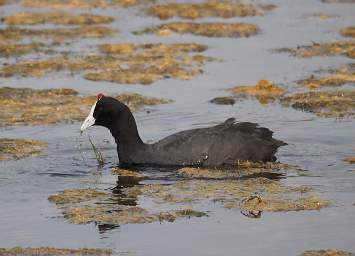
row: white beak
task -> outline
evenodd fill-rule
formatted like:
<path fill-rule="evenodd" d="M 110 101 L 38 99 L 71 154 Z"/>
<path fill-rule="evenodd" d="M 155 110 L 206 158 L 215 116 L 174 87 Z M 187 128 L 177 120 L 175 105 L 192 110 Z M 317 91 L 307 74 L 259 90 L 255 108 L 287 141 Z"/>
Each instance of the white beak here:
<path fill-rule="evenodd" d="M 96 101 L 92 107 L 90 112 L 88 116 L 86 118 L 82 124 L 81 129 L 81 133 L 89 127 L 95 124 L 96 119 L 93 116 L 94 111 L 96 107 L 97 101 Z"/>

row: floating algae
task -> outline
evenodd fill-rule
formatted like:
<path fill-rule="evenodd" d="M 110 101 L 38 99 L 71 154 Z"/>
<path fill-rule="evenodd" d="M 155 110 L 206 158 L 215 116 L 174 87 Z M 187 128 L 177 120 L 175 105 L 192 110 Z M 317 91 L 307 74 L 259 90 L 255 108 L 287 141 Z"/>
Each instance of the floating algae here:
<path fill-rule="evenodd" d="M 40 77 L 49 72 L 67 70 L 71 72 L 87 71 L 83 78 L 95 81 L 108 81 L 112 82 L 133 84 L 137 83 L 144 84 L 150 84 L 159 79 L 173 78 L 185 80 L 190 79 L 203 71 L 199 68 L 205 62 L 213 59 L 195 53 L 200 53 L 208 48 L 204 45 L 190 43 L 192 44 L 173 44 L 169 45 L 163 44 L 117 44 L 109 45 L 107 44 L 99 46 L 100 51 L 105 54 L 99 55 L 93 55 L 69 58 L 65 56 L 63 57 L 54 57 L 44 60 L 36 60 L 17 63 L 0 68 L 0 76 L 6 77 L 15 75 Z"/>
<path fill-rule="evenodd" d="M 309 250 L 304 252 L 299 256 L 354 256 L 354 254 L 353 253 L 341 250 L 333 249 L 328 249 L 326 250 Z"/>
<path fill-rule="evenodd" d="M 265 104 L 271 101 L 273 101 L 279 98 L 285 94 L 286 90 L 276 85 L 272 84 L 267 80 L 261 80 L 254 86 L 237 86 L 227 90 L 234 92 L 232 93 L 238 94 L 244 96 L 254 96 L 261 103 Z"/>
<path fill-rule="evenodd" d="M 135 171 L 119 168 L 113 168 L 111 171 L 111 172 L 113 175 L 117 175 L 122 178 L 123 177 L 130 178 L 136 180 L 143 180 L 145 177 L 145 175 L 137 171 Z"/>
<path fill-rule="evenodd" d="M 317 210 L 330 205 L 330 200 L 321 199 L 313 195 L 309 195 L 311 188 L 302 186 L 300 187 L 289 187 L 282 185 L 279 181 L 260 177 L 258 178 L 252 178 L 236 180 L 226 180 L 202 179 L 182 180 L 170 185 L 153 184 L 137 187 L 129 188 L 125 189 L 127 194 L 152 198 L 155 203 L 162 204 L 175 204 L 192 203 L 201 200 L 210 200 L 216 202 L 221 202 L 225 208 L 238 208 L 249 211 L 273 211 L 271 212 L 284 211 Z M 249 203 L 244 199 L 256 194 L 261 195 L 265 198 L 261 200 L 258 204 L 254 203 Z"/>
<path fill-rule="evenodd" d="M 7 160 L 16 160 L 31 156 L 36 156 L 41 154 L 46 145 L 45 143 L 36 140 L 26 139 L 16 139 L 0 138 L 0 161 Z"/>
<path fill-rule="evenodd" d="M 323 3 L 344 3 L 346 4 L 355 3 L 355 0 L 322 0 Z"/>
<path fill-rule="evenodd" d="M 113 193 L 102 192 L 90 189 L 70 189 L 49 197 L 49 201 L 54 202 L 62 211 L 64 217 L 74 224 L 85 224 L 93 222 L 100 224 L 115 224 L 120 225 L 132 223 L 146 223 L 167 221 L 171 222 L 182 217 L 201 217 L 206 215 L 205 213 L 196 211 L 190 207 L 177 210 L 158 212 L 151 212 L 141 207 L 118 204 L 122 201 L 117 200 L 116 195 L 112 194 Z M 131 195 L 122 194 L 119 196 L 129 198 Z M 137 197 L 133 196 L 133 200 Z"/>
<path fill-rule="evenodd" d="M 346 163 L 347 162 L 351 164 L 355 164 L 355 156 L 350 156 L 343 159 Z"/>
<path fill-rule="evenodd" d="M 343 36 L 348 37 L 353 37 L 354 39 L 355 35 L 355 27 L 353 26 L 351 27 L 347 27 L 340 30 L 340 34 Z"/>
<path fill-rule="evenodd" d="M 339 17 L 338 15 L 327 13 L 321 12 L 317 12 L 315 13 L 307 14 L 303 15 L 303 18 L 318 18 L 322 20 L 325 20 Z"/>
<path fill-rule="evenodd" d="M 244 178 L 248 177 L 263 176 L 268 176 L 279 177 L 284 174 L 279 172 L 282 170 L 291 169 L 298 169 L 298 167 L 286 164 L 274 162 L 257 162 L 243 161 L 239 161 L 236 165 L 234 169 L 217 169 L 195 168 L 185 167 L 177 171 L 179 175 L 185 178 L 193 178 L 216 179 Z"/>
<path fill-rule="evenodd" d="M 0 41 L 16 41 L 21 40 L 28 37 L 32 38 L 34 37 L 38 37 L 42 39 L 51 39 L 57 41 L 69 39 L 82 38 L 99 38 L 106 37 L 110 36 L 117 31 L 108 27 L 102 26 L 88 25 L 78 27 L 70 28 L 61 28 L 31 29 L 14 27 L 0 28 Z"/>
<path fill-rule="evenodd" d="M 111 23 L 113 20 L 113 18 L 108 16 L 96 15 L 85 13 L 76 15 L 63 12 L 34 13 L 28 12 L 21 12 L 12 15 L 3 17 L 2 20 L 4 24 L 11 25 L 30 25 L 43 23 L 47 23 L 67 25 L 94 25 L 107 23 Z"/>
<path fill-rule="evenodd" d="M 268 198 L 254 198 L 251 200 L 244 200 L 238 205 L 234 205 L 230 203 L 225 205 L 226 208 L 239 208 L 244 211 L 254 212 L 257 211 L 259 212 L 264 211 L 271 211 L 275 212 L 284 211 L 290 211 L 313 210 L 319 210 L 324 207 L 330 205 L 329 200 L 321 199 L 315 196 L 308 196 L 306 197 L 302 197 L 295 199 Z"/>
<path fill-rule="evenodd" d="M 181 22 L 172 22 L 161 25 L 149 28 L 142 31 L 135 32 L 136 34 L 153 33 L 158 35 L 163 36 L 171 35 L 172 33 L 185 34 L 191 34 L 210 37 L 248 37 L 257 34 L 260 30 L 258 26 L 254 24 L 244 23 L 203 23 Z"/>
<path fill-rule="evenodd" d="M 36 90 L 28 88 L 16 88 L 4 87 L 0 89 L 0 103 L 3 106 L 0 111 L 0 126 L 19 125 L 27 125 L 50 124 L 61 122 L 70 122 L 83 120 L 87 114 L 88 109 L 95 101 L 97 97 L 91 96 L 78 96 L 78 92 L 72 89 L 58 89 Z M 168 103 L 169 101 L 162 99 L 145 97 L 139 94 L 131 93 L 133 94 L 121 94 L 114 97 L 123 102 L 129 106 L 133 112 L 140 110 L 145 106 L 154 106 L 160 104 Z"/>
<path fill-rule="evenodd" d="M 111 249 L 87 248 L 75 249 L 62 248 L 46 247 L 40 247 L 36 248 L 30 247 L 13 247 L 11 248 L 0 248 L 0 255 L 7 256 L 25 256 L 23 255 L 30 256 L 55 256 L 59 255 L 68 256 L 91 256 L 89 255 L 96 256 L 108 256 L 113 254 Z"/>
<path fill-rule="evenodd" d="M 2 57 L 17 56 L 30 53 L 42 49 L 43 45 L 43 44 L 36 43 L 22 44 L 13 44 L 0 42 L 0 56 Z"/>
<path fill-rule="evenodd" d="M 355 115 L 355 91 L 345 90 L 340 91 L 316 91 L 301 93 L 296 93 L 285 97 L 281 99 L 282 105 L 286 106 L 290 106 L 296 109 L 300 110 L 314 113 L 318 116 L 325 117 L 350 117 Z"/>
<path fill-rule="evenodd" d="M 339 42 L 323 43 L 313 43 L 313 45 L 307 46 L 300 46 L 296 48 L 285 48 L 277 49 L 276 52 L 286 52 L 291 54 L 292 56 L 306 58 L 317 56 L 328 56 L 343 55 L 351 58 L 355 58 L 355 42 L 351 41 L 337 41 Z"/>
<path fill-rule="evenodd" d="M 78 8 L 82 9 L 101 8 L 123 7 L 127 7 L 137 5 L 143 3 L 151 1 L 149 0 L 89 0 L 91 1 L 83 0 L 28 0 L 23 0 L 23 5 L 26 7 L 40 7 L 60 9 L 74 9 Z"/>
<path fill-rule="evenodd" d="M 233 97 L 225 96 L 227 97 L 218 97 L 214 98 L 209 102 L 211 103 L 219 105 L 234 105 L 236 101 Z"/>
<path fill-rule="evenodd" d="M 316 89 L 320 87 L 329 86 L 335 87 L 336 86 L 341 86 L 345 84 L 350 84 L 355 85 L 355 66 L 353 65 L 347 65 L 346 67 L 335 70 L 330 70 L 329 72 L 330 74 L 317 78 L 313 75 L 307 79 L 301 80 L 298 83 L 310 89 Z"/>
<path fill-rule="evenodd" d="M 161 19 L 167 19 L 176 16 L 187 19 L 194 19 L 204 17 L 220 17 L 227 18 L 236 17 L 255 16 L 261 14 L 256 5 L 252 4 L 235 3 L 227 2 L 211 1 L 201 3 L 173 3 L 154 5 L 147 9 L 146 14 L 158 17 Z"/>

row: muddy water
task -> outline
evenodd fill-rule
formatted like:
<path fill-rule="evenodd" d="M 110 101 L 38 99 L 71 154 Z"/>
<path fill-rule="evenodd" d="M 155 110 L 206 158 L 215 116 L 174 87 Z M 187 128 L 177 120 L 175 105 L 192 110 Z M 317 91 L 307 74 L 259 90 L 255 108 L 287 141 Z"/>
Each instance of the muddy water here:
<path fill-rule="evenodd" d="M 299 59 L 283 54 L 272 53 L 271 49 L 342 39 L 338 32 L 343 27 L 353 25 L 355 6 L 344 4 L 323 4 L 319 1 L 280 1 L 274 0 L 278 8 L 264 16 L 228 19 L 228 22 L 249 22 L 259 24 L 262 33 L 248 38 L 211 38 L 188 35 L 174 35 L 167 37 L 148 35 L 135 36 L 131 32 L 162 23 L 158 19 L 142 15 L 141 8 L 95 10 L 95 13 L 110 15 L 116 19 L 110 26 L 120 29 L 120 33 L 112 38 L 76 40 L 69 49 L 81 53 L 89 52 L 99 43 L 133 42 L 137 43 L 158 42 L 170 43 L 191 42 L 207 44 L 209 48 L 204 55 L 220 58 L 224 61 L 207 63 L 202 74 L 189 81 L 161 80 L 150 86 L 117 84 L 84 80 L 80 75 L 71 76 L 63 72 L 55 73 L 39 78 L 0 78 L 0 86 L 43 88 L 69 87 L 77 90 L 82 94 L 137 92 L 147 96 L 170 98 L 175 102 L 135 114 L 141 136 L 145 140 L 153 141 L 180 130 L 211 125 L 233 116 L 240 121 L 256 122 L 273 130 L 276 137 L 290 144 L 280 149 L 277 156 L 281 162 L 298 165 L 307 171 L 288 173 L 282 182 L 288 185 L 312 185 L 320 195 L 334 201 L 333 206 L 319 211 L 276 213 L 263 213 L 260 219 L 245 218 L 237 209 L 229 210 L 209 201 L 194 202 L 194 209 L 209 212 L 209 217 L 180 219 L 172 223 L 130 224 L 121 226 L 75 225 L 65 220 L 58 209 L 47 200 L 48 196 L 68 188 L 97 188 L 109 191 L 116 187 L 117 177 L 110 174 L 110 169 L 118 163 L 115 145 L 109 132 L 103 128 L 97 127 L 90 129 L 88 133 L 100 147 L 107 163 L 99 169 L 86 135 L 79 136 L 80 123 L 45 126 L 7 128 L 1 129 L 1 137 L 31 138 L 46 141 L 49 146 L 44 156 L 0 163 L 0 247 L 24 246 L 87 247 L 103 247 L 134 255 L 262 255 L 297 255 L 308 249 L 336 248 L 355 252 L 355 205 L 355 167 L 342 161 L 346 156 L 355 155 L 355 127 L 353 119 L 318 118 L 312 114 L 281 107 L 278 103 L 263 105 L 252 99 L 242 99 L 232 106 L 221 106 L 208 103 L 213 97 L 230 95 L 224 89 L 237 85 L 254 84 L 260 79 L 267 79 L 278 83 L 292 91 L 302 90 L 293 81 L 307 77 L 320 68 L 329 68 L 351 63 L 351 59 L 344 57 L 319 57 L 308 59 Z M 152 168 L 143 171 L 155 179 L 144 182 L 167 182 L 165 176 L 173 170 L 160 170 Z M 305 19 L 302 15 L 320 12 L 336 14 L 337 18 L 323 20 L 315 17 Z M 19 5 L 1 6 L 0 15 L 5 15 L 26 9 Z M 139 198 L 138 204 L 149 209 L 153 204 L 148 198 Z M 30 54 L 17 59 L 34 59 L 39 54 Z M 203 18 L 202 21 L 224 21 L 217 18 Z M 15 57 L 1 60 L 9 63 L 16 62 Z"/>

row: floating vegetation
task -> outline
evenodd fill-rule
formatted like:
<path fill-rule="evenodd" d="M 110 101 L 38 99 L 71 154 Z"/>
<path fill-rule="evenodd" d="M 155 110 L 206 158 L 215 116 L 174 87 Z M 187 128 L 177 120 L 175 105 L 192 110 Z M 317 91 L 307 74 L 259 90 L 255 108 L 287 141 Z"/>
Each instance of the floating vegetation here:
<path fill-rule="evenodd" d="M 353 65 L 347 65 L 346 67 L 338 69 L 339 70 L 330 70 L 330 74 L 317 78 L 313 75 L 312 74 L 309 78 L 299 81 L 298 83 L 310 89 L 316 89 L 322 87 L 329 86 L 336 87 L 341 86 L 345 84 L 350 84 L 355 85 L 355 66 Z"/>
<path fill-rule="evenodd" d="M 210 99 L 210 103 L 216 104 L 219 105 L 234 105 L 236 101 L 233 97 L 226 96 L 224 97 L 217 97 L 211 100 Z"/>
<path fill-rule="evenodd" d="M 230 203 L 225 205 L 226 208 L 240 208 L 244 211 L 254 212 L 271 211 L 275 212 L 284 211 L 290 211 L 313 210 L 319 210 L 324 207 L 330 205 L 329 200 L 321 199 L 315 196 L 302 197 L 295 199 L 287 199 L 269 198 L 265 198 L 252 196 L 251 199 L 244 200 L 238 205 L 234 205 Z"/>
<path fill-rule="evenodd" d="M 350 156 L 343 159 L 346 163 L 347 162 L 351 164 L 355 164 L 355 156 Z"/>
<path fill-rule="evenodd" d="M 65 1 L 59 0 L 23 0 L 23 5 L 26 7 L 40 7 L 60 9 L 74 9 L 78 8 L 82 9 L 101 8 L 123 7 L 127 7 L 136 5 L 142 3 L 147 2 L 147 0 L 89 0 L 91 1 L 83 0 L 63 0 Z"/>
<path fill-rule="evenodd" d="M 343 36 L 348 37 L 353 37 L 354 39 L 355 35 L 355 27 L 353 26 L 351 27 L 347 27 L 340 30 L 340 34 Z"/>
<path fill-rule="evenodd" d="M 293 56 L 307 58 L 317 56 L 326 56 L 343 55 L 351 58 L 355 58 L 355 42 L 351 41 L 338 41 L 340 42 L 324 43 L 313 43 L 313 45 L 307 46 L 300 46 L 296 48 L 285 48 L 277 49 L 276 52 L 285 52 L 289 53 Z"/>
<path fill-rule="evenodd" d="M 161 19 L 168 19 L 176 16 L 187 19 L 194 19 L 204 17 L 221 17 L 226 18 L 237 17 L 253 16 L 257 15 L 261 13 L 254 4 L 233 3 L 229 2 L 209 1 L 202 3 L 173 3 L 154 5 L 147 9 L 146 14 L 158 17 Z"/>
<path fill-rule="evenodd" d="M 83 78 L 95 81 L 107 81 L 119 83 L 136 84 L 150 84 L 159 79 L 173 78 L 185 80 L 190 79 L 203 71 L 199 67 L 205 63 L 203 62 L 213 60 L 200 54 L 193 54 L 196 52 L 200 53 L 208 48 L 204 45 L 190 43 L 192 44 L 172 44 L 168 45 L 164 44 L 106 44 L 99 47 L 101 52 L 105 53 L 105 55 L 90 55 L 77 58 L 57 57 L 51 58 L 44 60 L 36 60 L 17 63 L 0 68 L 0 76 L 6 77 L 15 75 L 40 77 L 47 73 L 56 71 L 67 70 L 71 72 L 87 71 Z"/>
<path fill-rule="evenodd" d="M 318 18 L 322 20 L 332 19 L 333 18 L 337 18 L 338 16 L 338 15 L 327 13 L 321 12 L 317 12 L 315 13 L 307 14 L 303 15 L 303 18 Z"/>
<path fill-rule="evenodd" d="M 271 83 L 267 80 L 259 80 L 257 84 L 254 86 L 237 86 L 229 89 L 227 90 L 231 91 L 236 94 L 244 96 L 254 96 L 260 103 L 265 104 L 275 100 L 279 98 L 285 94 L 286 90 L 285 89 Z"/>
<path fill-rule="evenodd" d="M 116 31 L 108 27 L 102 26 L 83 26 L 71 28 L 65 28 L 31 29 L 14 27 L 9 27 L 0 29 L 0 42 L 16 41 L 21 40 L 26 37 L 39 37 L 42 39 L 51 39 L 55 41 L 59 41 L 67 39 L 84 38 L 99 38 L 106 37 L 110 36 L 116 32 Z"/>
<path fill-rule="evenodd" d="M 0 43 L 0 56 L 6 57 L 13 56 L 17 56 L 30 53 L 36 51 L 40 50 L 43 46 L 43 45 L 38 43 L 20 44 Z"/>
<path fill-rule="evenodd" d="M 130 179 L 139 180 L 143 180 L 145 177 L 145 175 L 140 172 L 136 171 L 129 170 L 120 168 L 113 168 L 111 171 L 111 172 L 113 175 L 117 175 L 122 178 L 123 177 L 132 178 Z"/>
<path fill-rule="evenodd" d="M 355 254 L 348 252 L 344 251 L 335 249 L 328 249 L 326 250 L 309 250 L 304 252 L 299 256 L 352 256 Z"/>
<path fill-rule="evenodd" d="M 340 91 L 316 91 L 301 93 L 296 93 L 285 97 L 281 99 L 281 103 L 285 106 L 290 106 L 296 109 L 300 110 L 314 113 L 318 116 L 325 117 L 350 117 L 355 115 L 355 91 L 345 90 Z"/>
<path fill-rule="evenodd" d="M 298 169 L 298 167 L 286 164 L 274 162 L 256 162 L 244 161 L 240 161 L 236 164 L 235 169 L 217 169 L 195 168 L 187 167 L 180 169 L 177 171 L 179 175 L 185 178 L 192 178 L 215 179 L 224 179 L 237 178 L 259 176 L 266 175 L 273 176 L 280 176 L 284 175 L 279 170 L 294 169 Z"/>
<path fill-rule="evenodd" d="M 323 3 L 344 3 L 346 4 L 355 3 L 355 0 L 322 0 Z"/>
<path fill-rule="evenodd" d="M 96 96 L 89 96 L 83 97 L 78 95 L 78 92 L 72 89 L 58 89 L 36 90 L 28 88 L 16 88 L 4 87 L 0 89 L 0 103 L 2 107 L 0 111 L 0 126 L 19 125 L 28 125 L 51 124 L 62 122 L 70 122 L 83 120 L 87 114 L 88 109 L 96 100 Z M 131 93 L 133 94 L 121 94 L 114 97 L 128 105 L 132 111 L 136 111 L 140 110 L 145 106 L 154 106 L 160 104 L 168 103 L 170 101 L 162 99 L 145 97 L 139 94 Z"/>
<path fill-rule="evenodd" d="M 212 179 L 201 178 L 188 180 L 182 180 L 170 185 L 153 184 L 137 187 L 128 188 L 124 191 L 129 195 L 151 197 L 156 204 L 174 204 L 191 203 L 202 200 L 210 200 L 214 202 L 220 202 L 226 208 L 239 208 L 243 210 L 254 211 L 287 211 L 310 210 L 317 210 L 330 205 L 330 201 L 318 198 L 310 194 L 311 188 L 302 186 L 300 187 L 290 187 L 282 185 L 279 181 L 261 177 L 232 180 L 228 176 L 227 179 L 217 179 L 216 181 L 212 175 Z M 253 203 L 247 204 L 248 198 L 256 196 L 262 198 L 259 204 Z"/>
<path fill-rule="evenodd" d="M 43 23 L 47 23 L 67 25 L 94 25 L 107 23 L 111 23 L 113 20 L 113 18 L 108 16 L 96 15 L 85 13 L 76 15 L 63 12 L 34 13 L 26 12 L 20 12 L 3 18 L 3 22 L 8 25 L 30 25 Z"/>
<path fill-rule="evenodd" d="M 93 199 L 100 199 L 107 198 L 109 194 L 110 193 L 102 192 L 92 189 L 67 189 L 69 190 L 64 190 L 63 192 L 53 195 L 49 196 L 48 200 L 56 204 L 60 204 L 77 203 L 82 202 L 89 201 Z"/>
<path fill-rule="evenodd" d="M 254 24 L 244 23 L 203 23 L 181 22 L 173 22 L 149 28 L 139 32 L 134 32 L 137 34 L 151 33 L 163 36 L 171 35 L 172 33 L 185 34 L 192 34 L 201 36 L 214 37 L 248 37 L 257 34 L 260 30 L 258 26 Z"/>
<path fill-rule="evenodd" d="M 62 210 L 64 217 L 74 224 L 85 224 L 93 222 L 101 224 L 116 224 L 120 225 L 132 223 L 146 223 L 167 221 L 172 222 L 181 217 L 199 217 L 206 216 L 206 214 L 202 212 L 196 211 L 189 207 L 176 210 L 160 212 L 151 212 L 141 207 L 119 204 L 118 198 L 116 198 L 114 194 L 110 193 L 102 192 L 90 189 L 70 189 L 49 197 L 49 201 L 56 203 L 58 207 Z M 125 195 L 126 197 L 130 197 L 132 195 Z M 136 198 L 134 195 L 132 199 Z"/>
<path fill-rule="evenodd" d="M 24 256 L 22 255 L 31 256 L 55 256 L 59 255 L 66 256 L 91 256 L 89 255 L 96 256 L 108 256 L 113 254 L 112 249 L 94 249 L 90 248 L 72 249 L 65 248 L 43 247 L 34 248 L 30 247 L 13 247 L 11 248 L 0 248 L 0 255 L 7 256 Z"/>
<path fill-rule="evenodd" d="M 26 139 L 16 139 L 0 138 L 0 161 L 7 160 L 16 160 L 31 156 L 36 156 L 41 154 L 46 146 L 46 144 L 42 142 L 36 140 Z"/>

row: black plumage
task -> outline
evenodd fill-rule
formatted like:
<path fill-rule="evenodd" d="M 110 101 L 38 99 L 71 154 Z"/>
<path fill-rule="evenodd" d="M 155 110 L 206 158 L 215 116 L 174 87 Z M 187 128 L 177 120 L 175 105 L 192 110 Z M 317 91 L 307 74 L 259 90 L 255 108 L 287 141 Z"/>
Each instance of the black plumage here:
<path fill-rule="evenodd" d="M 256 161 L 271 161 L 275 160 L 275 153 L 280 146 L 287 145 L 283 141 L 277 140 L 272 137 L 273 132 L 266 128 L 260 127 L 256 123 L 242 122 L 238 123 L 234 118 L 227 119 L 226 121 L 218 125 L 206 128 L 193 129 L 179 132 L 171 135 L 153 144 L 147 144 L 142 141 L 138 132 L 135 120 L 129 108 L 124 104 L 111 97 L 100 97 L 95 107 L 93 114 L 95 121 L 94 125 L 100 125 L 108 128 L 115 139 L 117 146 L 118 157 L 121 164 L 159 165 L 192 166 L 211 166 L 232 165 L 239 161 L 245 160 Z"/>

